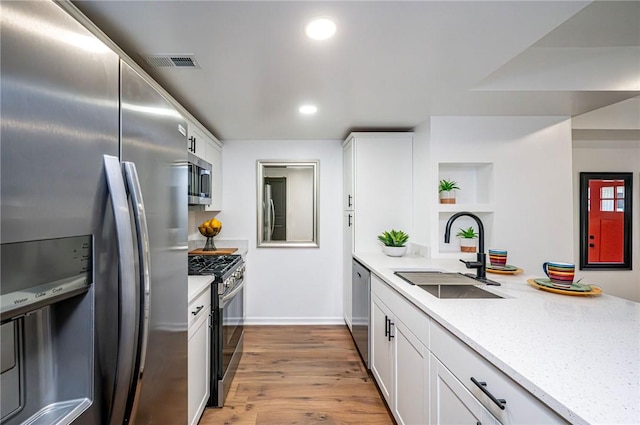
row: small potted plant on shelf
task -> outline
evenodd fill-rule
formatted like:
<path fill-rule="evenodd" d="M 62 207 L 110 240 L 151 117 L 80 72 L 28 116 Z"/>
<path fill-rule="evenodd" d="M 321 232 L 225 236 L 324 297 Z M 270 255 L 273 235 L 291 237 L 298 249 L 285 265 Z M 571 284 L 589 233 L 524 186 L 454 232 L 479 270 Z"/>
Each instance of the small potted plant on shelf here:
<path fill-rule="evenodd" d="M 378 235 L 378 239 L 384 244 L 383 251 L 386 255 L 394 257 L 399 257 L 405 254 L 407 248 L 405 244 L 409 238 L 409 235 L 404 232 L 400 230 L 397 231 L 393 229 L 389 231 L 384 231 L 382 234 Z"/>
<path fill-rule="evenodd" d="M 460 248 L 461 252 L 467 252 L 472 253 L 476 252 L 476 239 L 478 238 L 478 234 L 471 225 L 469 228 L 465 229 L 460 228 L 460 231 L 455 235 L 460 238 Z"/>
<path fill-rule="evenodd" d="M 451 180 L 443 179 L 439 181 L 439 195 L 441 204 L 455 204 L 456 202 L 455 190 L 461 190 L 457 185 L 457 181 Z"/>

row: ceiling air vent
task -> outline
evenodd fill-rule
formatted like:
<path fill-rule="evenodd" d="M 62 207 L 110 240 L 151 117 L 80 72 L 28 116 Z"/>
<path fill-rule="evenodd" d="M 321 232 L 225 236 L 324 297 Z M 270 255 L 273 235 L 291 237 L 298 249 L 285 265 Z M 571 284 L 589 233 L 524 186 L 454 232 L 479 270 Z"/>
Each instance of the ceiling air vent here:
<path fill-rule="evenodd" d="M 149 65 L 156 68 L 165 67 L 194 68 L 200 68 L 200 67 L 194 55 L 182 55 L 176 54 L 172 55 L 146 54 L 141 55 Z"/>

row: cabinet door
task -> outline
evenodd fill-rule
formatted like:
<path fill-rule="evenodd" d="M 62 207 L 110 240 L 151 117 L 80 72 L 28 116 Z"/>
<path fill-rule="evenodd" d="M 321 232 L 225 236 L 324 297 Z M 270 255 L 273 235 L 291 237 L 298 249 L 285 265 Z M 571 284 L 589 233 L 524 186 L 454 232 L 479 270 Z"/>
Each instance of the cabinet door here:
<path fill-rule="evenodd" d="M 431 355 L 430 360 L 431 387 L 430 408 L 430 423 L 434 425 L 456 425 L 460 424 L 493 425 L 497 425 L 501 423 L 491 414 L 443 364 L 439 362 L 435 356 Z"/>
<path fill-rule="evenodd" d="M 204 206 L 205 211 L 222 211 L 222 189 L 223 185 L 222 178 L 222 149 L 212 140 L 207 137 L 206 150 L 206 161 L 212 164 L 212 204 Z"/>
<path fill-rule="evenodd" d="M 395 381 L 395 391 L 393 412 L 398 424 L 412 425 L 417 424 L 427 424 L 429 403 L 428 397 L 429 375 L 429 351 L 407 327 L 396 318 L 395 323 L 394 371 Z"/>
<path fill-rule="evenodd" d="M 210 335 L 210 320 L 211 322 L 210 308 L 208 307 L 201 318 L 192 325 L 196 328 L 188 342 L 188 417 L 190 425 L 195 425 L 197 424 L 209 398 L 210 380 L 210 356 L 211 352 Z"/>
<path fill-rule="evenodd" d="M 391 229 L 402 230 L 410 234 L 412 230 L 412 214 L 411 210 L 412 200 L 412 151 L 411 138 L 372 138 L 360 137 L 355 140 L 354 168 L 355 172 L 354 188 L 357 204 L 356 213 L 357 223 L 355 241 L 355 251 L 378 251 L 380 247 L 376 236 L 382 232 Z"/>
<path fill-rule="evenodd" d="M 189 152 L 206 161 L 206 140 L 203 134 L 196 128 L 194 124 L 189 123 L 188 126 L 187 148 Z"/>
<path fill-rule="evenodd" d="M 344 147 L 343 150 L 343 210 L 355 210 L 354 185 L 354 148 L 355 150 L 353 139 L 350 139 Z"/>
<path fill-rule="evenodd" d="M 352 329 L 352 261 L 354 226 L 352 211 L 345 211 L 343 218 L 343 277 L 344 313 L 345 321 L 351 331 Z"/>
<path fill-rule="evenodd" d="M 386 401 L 389 406 L 393 406 L 392 393 L 393 377 L 393 337 L 388 336 L 394 334 L 393 325 L 393 319 L 388 309 L 376 296 L 372 294 L 371 301 L 371 328 L 370 332 L 371 342 L 371 370 Z"/>

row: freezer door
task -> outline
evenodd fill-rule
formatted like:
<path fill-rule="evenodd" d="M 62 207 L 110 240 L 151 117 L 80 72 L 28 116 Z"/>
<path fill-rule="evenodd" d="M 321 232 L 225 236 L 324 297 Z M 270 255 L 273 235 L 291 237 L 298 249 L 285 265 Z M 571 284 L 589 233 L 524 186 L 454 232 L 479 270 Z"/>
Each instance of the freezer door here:
<path fill-rule="evenodd" d="M 118 316 L 118 266 L 113 219 L 103 165 L 103 155 L 119 156 L 119 57 L 53 2 L 1 1 L 0 6 L 0 38 L 2 42 L 0 65 L 1 120 L 0 169 L 1 216 L 0 231 L 2 244 L 80 236 L 88 236 L 92 243 L 93 284 L 87 293 L 46 308 L 23 318 L 16 325 L 18 351 L 24 353 L 22 385 L 26 395 L 22 410 L 2 421 L 3 425 L 21 424 L 49 403 L 79 399 L 89 394 L 91 405 L 73 424 L 106 424 L 112 399 L 117 354 Z M 24 255 L 23 261 L 45 269 L 52 260 L 48 250 L 35 256 Z M 79 39 L 89 42 L 80 47 L 76 44 Z"/>
<path fill-rule="evenodd" d="M 180 131 L 186 127 L 186 122 L 174 107 L 129 66 L 121 62 L 121 107 L 122 161 L 135 164 L 139 180 L 140 191 L 144 201 L 150 251 L 149 265 L 150 283 L 149 335 L 142 379 L 138 386 L 139 393 L 132 407 L 132 419 L 138 424 L 158 423 L 179 424 L 187 422 L 187 305 L 187 167 L 186 137 Z"/>

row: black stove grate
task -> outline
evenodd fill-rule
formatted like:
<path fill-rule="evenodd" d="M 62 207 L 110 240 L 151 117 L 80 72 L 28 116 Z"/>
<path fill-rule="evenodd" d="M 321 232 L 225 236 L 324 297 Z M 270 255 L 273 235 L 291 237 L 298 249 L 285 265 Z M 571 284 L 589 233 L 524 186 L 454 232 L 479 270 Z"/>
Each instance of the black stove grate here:
<path fill-rule="evenodd" d="M 188 275 L 215 275 L 216 277 L 224 279 L 240 266 L 242 260 L 240 255 L 218 255 L 214 256 L 190 255 L 188 265 Z"/>

